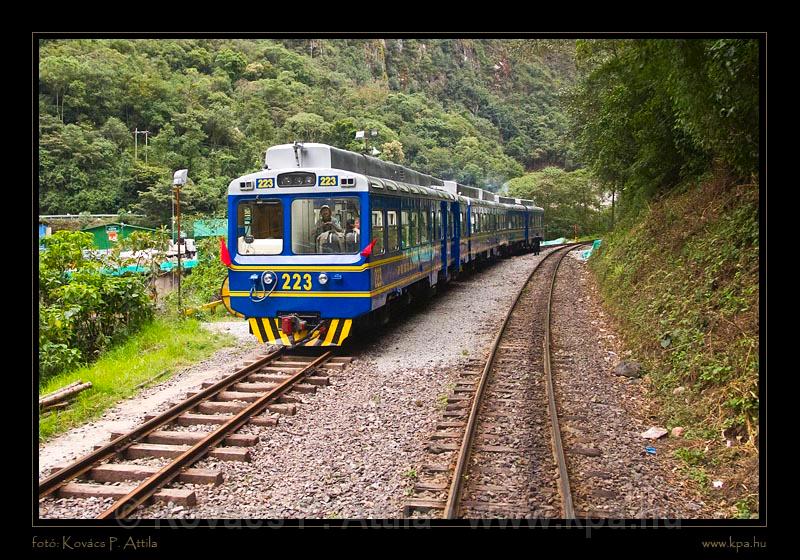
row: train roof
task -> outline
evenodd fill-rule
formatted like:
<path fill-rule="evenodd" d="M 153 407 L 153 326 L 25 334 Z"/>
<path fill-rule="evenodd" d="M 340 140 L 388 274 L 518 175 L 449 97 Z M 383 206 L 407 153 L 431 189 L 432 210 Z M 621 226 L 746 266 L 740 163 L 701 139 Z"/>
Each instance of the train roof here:
<path fill-rule="evenodd" d="M 419 186 L 430 187 L 442 186 L 442 180 L 413 170 L 398 164 L 381 160 L 373 157 L 341 149 L 324 144 L 312 143 L 275 145 L 267 150 L 265 161 L 267 169 L 279 169 L 299 167 L 312 167 L 340 169 L 368 176 L 411 184 Z"/>
<path fill-rule="evenodd" d="M 505 197 L 476 187 L 464 185 L 453 181 L 445 181 L 394 163 L 385 161 L 369 156 L 319 143 L 298 143 L 272 146 L 267 150 L 265 158 L 265 169 L 278 170 L 298 168 L 322 168 L 339 169 L 363 175 L 368 178 L 370 191 L 377 190 L 394 191 L 398 194 L 422 194 L 438 198 L 457 200 L 469 204 L 515 207 L 520 210 L 543 212 L 543 209 L 536 206 L 533 200 Z"/>

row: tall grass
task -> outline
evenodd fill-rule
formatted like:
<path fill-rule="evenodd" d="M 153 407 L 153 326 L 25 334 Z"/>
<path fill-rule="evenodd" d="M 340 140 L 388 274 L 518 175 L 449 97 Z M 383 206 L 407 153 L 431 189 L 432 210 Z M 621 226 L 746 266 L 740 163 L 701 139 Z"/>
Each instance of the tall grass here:
<path fill-rule="evenodd" d="M 160 379 L 166 379 L 180 368 L 204 359 L 218 349 L 233 344 L 234 340 L 231 336 L 211 333 L 200 327 L 200 323 L 194 319 L 179 320 L 159 317 L 146 325 L 136 334 L 108 351 L 97 361 L 92 364 L 49 379 L 38 391 L 41 396 L 77 380 L 91 381 L 92 387 L 78 395 L 67 409 L 43 415 L 39 417 L 39 440 L 44 441 L 77 425 L 99 416 L 107 409 L 118 401 L 132 395 L 138 391 L 136 386 L 165 370 L 170 372 Z"/>

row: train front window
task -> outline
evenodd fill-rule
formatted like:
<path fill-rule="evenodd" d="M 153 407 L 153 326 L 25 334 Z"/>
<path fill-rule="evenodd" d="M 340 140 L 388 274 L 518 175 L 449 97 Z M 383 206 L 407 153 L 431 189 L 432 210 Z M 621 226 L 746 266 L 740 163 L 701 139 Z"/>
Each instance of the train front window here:
<path fill-rule="evenodd" d="M 292 202 L 291 214 L 292 250 L 295 254 L 348 254 L 357 253 L 360 249 L 360 210 L 358 197 L 341 197 L 339 198 L 318 198 L 296 199 Z"/>
<path fill-rule="evenodd" d="M 281 253 L 283 249 L 283 210 L 279 200 L 242 201 L 238 206 L 237 231 L 237 250 L 240 255 L 276 255 Z"/>

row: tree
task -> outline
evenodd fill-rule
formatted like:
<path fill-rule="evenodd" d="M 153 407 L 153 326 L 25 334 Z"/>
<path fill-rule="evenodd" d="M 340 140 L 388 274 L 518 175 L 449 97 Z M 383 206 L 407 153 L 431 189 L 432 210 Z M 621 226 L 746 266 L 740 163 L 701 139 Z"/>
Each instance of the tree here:
<path fill-rule="evenodd" d="M 388 142 L 381 145 L 381 151 L 380 158 L 384 160 L 396 163 L 403 163 L 405 157 L 403 151 L 403 147 L 401 142 L 394 140 L 395 141 Z"/>
<path fill-rule="evenodd" d="M 568 95 L 571 128 L 580 157 L 587 162 L 614 199 L 620 191 L 627 206 L 636 207 L 636 201 L 700 176 L 717 160 L 744 179 L 758 172 L 758 42 L 751 40 L 671 40 L 577 41 L 578 67 L 582 73 L 582 80 Z"/>
<path fill-rule="evenodd" d="M 236 52 L 228 48 L 224 48 L 218 52 L 215 58 L 215 65 L 226 72 L 232 81 L 237 80 L 247 66 L 247 60 L 241 52 Z"/>
<path fill-rule="evenodd" d="M 283 136 L 286 142 L 292 142 L 297 140 L 311 142 L 324 142 L 330 134 L 331 127 L 322 116 L 312 113 L 301 112 L 294 115 L 287 120 L 283 128 Z"/>
<path fill-rule="evenodd" d="M 557 168 L 548 167 L 541 171 L 528 174 L 511 180 L 508 184 L 509 196 L 535 200 L 538 206 L 544 207 L 548 236 L 553 237 L 573 235 L 573 226 L 577 225 L 582 233 L 599 233 L 605 230 L 607 226 L 606 214 L 608 210 L 600 185 L 587 169 L 570 172 Z"/>

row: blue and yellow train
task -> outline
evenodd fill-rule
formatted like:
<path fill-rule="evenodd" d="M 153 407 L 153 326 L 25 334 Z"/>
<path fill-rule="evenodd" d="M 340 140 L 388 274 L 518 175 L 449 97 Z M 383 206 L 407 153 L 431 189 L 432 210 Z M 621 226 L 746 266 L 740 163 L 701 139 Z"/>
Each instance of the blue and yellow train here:
<path fill-rule="evenodd" d="M 531 201 L 502 197 L 490 192 L 431 177 L 399 165 L 322 144 L 298 143 L 270 147 L 263 170 L 232 180 L 228 192 L 228 231 L 229 275 L 223 295 L 231 309 L 247 318 L 252 332 L 261 342 L 287 346 L 339 346 L 357 326 L 387 322 L 392 305 L 408 303 L 413 296 L 429 292 L 484 260 L 528 250 L 543 231 L 543 211 Z"/>

